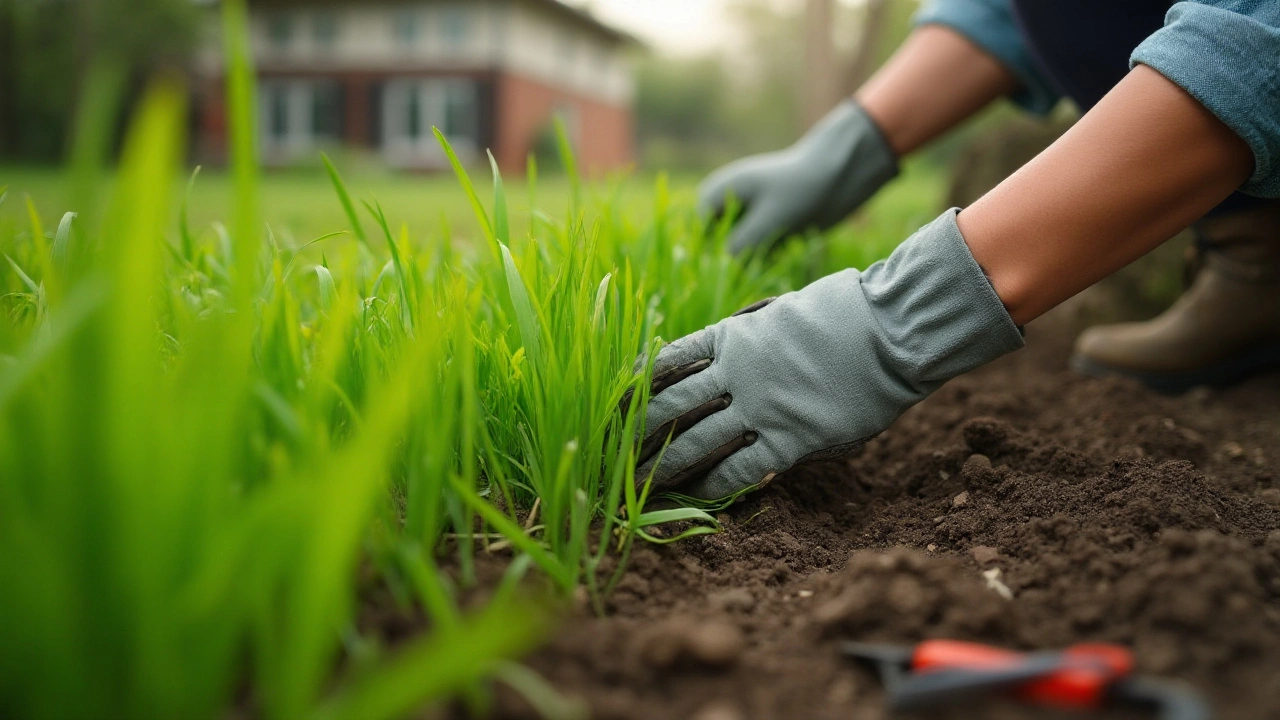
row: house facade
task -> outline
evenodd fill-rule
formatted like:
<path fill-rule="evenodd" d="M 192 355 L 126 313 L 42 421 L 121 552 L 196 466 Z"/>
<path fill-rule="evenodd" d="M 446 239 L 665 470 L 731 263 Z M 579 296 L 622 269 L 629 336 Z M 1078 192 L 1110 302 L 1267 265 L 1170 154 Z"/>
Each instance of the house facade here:
<path fill-rule="evenodd" d="M 632 110 L 634 83 L 625 55 L 630 38 L 582 11 L 554 0 L 260 0 L 250 5 L 250 33 L 259 79 L 259 117 L 261 157 L 266 165 L 285 165 L 311 160 L 326 147 L 345 146 L 374 152 L 393 168 L 429 170 L 444 168 L 447 162 L 432 133 L 432 126 L 441 128 L 463 160 L 478 161 L 489 148 L 505 172 L 522 172 L 527 158 L 558 115 L 565 123 L 584 169 L 597 172 L 622 167 L 633 161 Z M 226 135 L 221 56 L 210 50 L 202 61 L 203 90 L 199 104 L 197 153 L 213 162 L 226 156 Z"/>

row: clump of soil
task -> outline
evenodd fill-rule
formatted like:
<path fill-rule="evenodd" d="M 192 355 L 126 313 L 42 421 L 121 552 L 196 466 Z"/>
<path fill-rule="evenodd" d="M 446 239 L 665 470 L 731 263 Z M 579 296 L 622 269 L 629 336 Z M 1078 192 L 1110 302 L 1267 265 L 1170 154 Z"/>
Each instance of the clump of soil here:
<path fill-rule="evenodd" d="M 839 656 L 839 640 L 908 643 L 941 636 L 1026 649 L 1050 649 L 1090 640 L 1132 646 L 1142 673 L 1186 680 L 1207 694 L 1221 718 L 1280 717 L 1280 381 L 1280 377 L 1259 378 L 1225 392 L 1196 391 L 1177 398 L 1157 396 L 1127 381 L 1081 379 L 1064 369 L 1074 326 L 1062 315 L 1030 328 L 1028 350 L 954 382 L 910 412 L 851 462 L 795 471 L 721 515 L 726 532 L 665 547 L 640 548 L 602 619 L 585 612 L 565 623 L 562 633 L 530 663 L 563 692 L 584 699 L 598 718 L 885 718 L 877 676 Z M 942 717 L 1045 718 L 1040 710 L 1000 703 L 956 708 Z M 533 717 L 520 701 L 506 697 L 497 714 L 506 717 Z"/>

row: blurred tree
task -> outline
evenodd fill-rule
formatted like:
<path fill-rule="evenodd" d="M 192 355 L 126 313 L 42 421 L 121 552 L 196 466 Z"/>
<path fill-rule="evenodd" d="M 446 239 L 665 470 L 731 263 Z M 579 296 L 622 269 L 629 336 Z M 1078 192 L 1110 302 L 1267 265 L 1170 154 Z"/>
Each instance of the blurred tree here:
<path fill-rule="evenodd" d="M 841 95 L 851 95 L 888 59 L 909 34 L 911 27 L 911 18 L 919 7 L 919 0 L 863 0 L 859 7 L 857 39 L 846 62 L 842 63 L 843 74 L 840 84 Z"/>
<path fill-rule="evenodd" d="M 805 89 L 804 112 L 806 124 L 811 125 L 821 119 L 839 102 L 841 93 L 839 87 L 842 73 L 838 69 L 834 33 L 835 0 L 806 0 L 804 40 L 804 85 Z"/>
<path fill-rule="evenodd" d="M 663 56 L 646 56 L 637 66 L 636 126 L 638 143 L 643 150 L 643 161 L 647 166 L 677 169 L 703 169 L 732 155 L 741 141 L 733 118 L 729 117 L 731 87 L 727 83 L 723 62 L 717 57 L 671 58 Z"/>
<path fill-rule="evenodd" d="M 639 63 L 637 107 L 638 134 L 644 161 L 647 166 L 703 170 L 727 159 L 754 152 L 777 149 L 793 142 L 808 126 L 842 98 L 849 95 L 885 61 L 907 35 L 918 0 L 729 0 L 728 12 L 738 38 L 737 45 L 720 56 L 696 58 L 645 57 Z"/>
<path fill-rule="evenodd" d="M 55 162 L 64 154 L 77 100 L 93 65 L 116 64 L 131 78 L 138 79 L 160 70 L 179 71 L 185 68 L 198 35 L 202 8 L 190 0 L 0 0 L 0 161 Z"/>

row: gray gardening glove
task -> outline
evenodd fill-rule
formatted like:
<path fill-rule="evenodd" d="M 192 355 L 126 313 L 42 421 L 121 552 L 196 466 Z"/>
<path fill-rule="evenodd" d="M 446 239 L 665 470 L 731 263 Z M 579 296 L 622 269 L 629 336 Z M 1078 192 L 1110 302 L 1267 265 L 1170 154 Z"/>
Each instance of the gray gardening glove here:
<path fill-rule="evenodd" d="M 728 196 L 733 195 L 742 206 L 742 213 L 728 239 L 730 251 L 737 253 L 764 246 L 787 236 L 811 229 L 826 230 L 843 220 L 898 173 L 897 159 L 877 126 L 855 101 L 846 100 L 809 131 L 800 141 L 783 151 L 743 158 L 712 173 L 699 188 L 699 208 L 705 216 L 720 216 L 725 210 Z"/>
<path fill-rule="evenodd" d="M 910 237 L 888 259 L 862 271 L 844 270 L 663 347 L 656 359 L 647 422 L 650 431 L 641 448 L 637 481 L 644 481 L 659 460 L 653 487 L 708 500 L 723 498 L 768 480 L 802 462 L 836 458 L 854 451 L 946 381 L 1023 346 L 1022 336 L 960 235 L 954 208 Z"/>

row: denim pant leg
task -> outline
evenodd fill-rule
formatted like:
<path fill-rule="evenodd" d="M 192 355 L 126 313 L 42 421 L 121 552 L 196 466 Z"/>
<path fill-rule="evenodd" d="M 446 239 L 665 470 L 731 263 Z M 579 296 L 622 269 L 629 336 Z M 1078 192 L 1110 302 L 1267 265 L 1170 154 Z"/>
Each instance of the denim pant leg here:
<path fill-rule="evenodd" d="M 1015 15 L 1033 55 L 1061 93 L 1073 99 L 1083 112 L 1089 110 L 1128 73 L 1130 54 L 1143 40 L 1163 26 L 1165 14 L 1173 3 L 1169 0 L 1013 0 Z M 1210 215 L 1240 210 L 1257 205 L 1261 199 L 1235 193 L 1212 211 Z"/>

